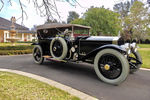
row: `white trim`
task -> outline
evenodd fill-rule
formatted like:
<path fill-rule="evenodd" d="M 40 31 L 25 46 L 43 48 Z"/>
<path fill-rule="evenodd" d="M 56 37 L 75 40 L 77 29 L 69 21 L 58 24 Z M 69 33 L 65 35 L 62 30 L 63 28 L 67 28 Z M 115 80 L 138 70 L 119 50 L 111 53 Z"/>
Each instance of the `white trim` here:
<path fill-rule="evenodd" d="M 22 33 L 22 35 L 21 40 L 24 41 L 24 33 Z"/>
<path fill-rule="evenodd" d="M 6 39 L 10 37 L 9 31 L 4 31 L 4 42 L 8 42 Z"/>
<path fill-rule="evenodd" d="M 30 41 L 32 41 L 32 34 L 30 34 Z"/>

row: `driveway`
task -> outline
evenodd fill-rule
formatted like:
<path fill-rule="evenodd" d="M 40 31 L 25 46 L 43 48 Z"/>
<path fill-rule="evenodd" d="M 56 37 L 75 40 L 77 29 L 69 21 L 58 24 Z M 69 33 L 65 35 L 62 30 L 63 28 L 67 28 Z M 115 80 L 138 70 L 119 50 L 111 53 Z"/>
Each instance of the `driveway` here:
<path fill-rule="evenodd" d="M 46 61 L 43 65 L 38 65 L 34 63 L 31 55 L 26 55 L 22 56 L 0 56 L 0 68 L 4 68 L 18 70 L 26 72 L 31 73 L 45 77 L 69 86 L 83 92 L 100 99 L 103 100 L 150 100 L 150 71 L 147 71 L 141 70 L 134 74 L 130 74 L 126 81 L 120 85 L 118 86 L 114 86 L 101 82 L 97 77 L 92 66 L 93 65 L 85 64 L 86 63 L 80 64 L 75 64 L 69 63 L 65 64 L 53 62 Z"/>

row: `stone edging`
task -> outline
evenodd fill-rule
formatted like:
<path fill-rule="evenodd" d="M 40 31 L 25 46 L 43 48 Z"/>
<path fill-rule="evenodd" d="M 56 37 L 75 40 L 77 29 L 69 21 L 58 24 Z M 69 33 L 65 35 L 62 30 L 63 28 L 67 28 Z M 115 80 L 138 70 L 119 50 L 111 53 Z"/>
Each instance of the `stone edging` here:
<path fill-rule="evenodd" d="M 140 70 L 143 70 L 150 71 L 150 69 L 144 68 L 140 68 Z"/>
<path fill-rule="evenodd" d="M 48 84 L 55 87 L 65 91 L 71 94 L 72 95 L 79 97 L 81 100 L 98 100 L 98 99 L 88 95 L 84 93 L 70 87 L 57 82 L 43 77 L 33 74 L 20 71 L 8 69 L 0 69 L 0 71 L 3 71 L 10 72 L 25 76 L 38 80 Z"/>

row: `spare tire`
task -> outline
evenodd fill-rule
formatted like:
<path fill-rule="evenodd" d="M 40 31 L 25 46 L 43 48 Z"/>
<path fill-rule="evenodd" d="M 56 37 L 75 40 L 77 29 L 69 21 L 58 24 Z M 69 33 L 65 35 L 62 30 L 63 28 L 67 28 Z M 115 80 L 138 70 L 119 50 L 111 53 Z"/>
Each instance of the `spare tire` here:
<path fill-rule="evenodd" d="M 62 60 L 67 56 L 68 48 L 66 41 L 62 38 L 61 37 L 57 37 L 53 39 L 50 44 L 50 52 L 52 57 L 57 60 Z"/>

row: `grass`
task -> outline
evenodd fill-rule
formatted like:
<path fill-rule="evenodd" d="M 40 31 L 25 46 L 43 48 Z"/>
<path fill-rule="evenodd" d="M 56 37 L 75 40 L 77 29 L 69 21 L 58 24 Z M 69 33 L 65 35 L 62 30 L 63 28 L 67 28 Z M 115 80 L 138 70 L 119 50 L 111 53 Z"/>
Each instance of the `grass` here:
<path fill-rule="evenodd" d="M 150 70 L 150 48 L 139 48 L 138 50 L 142 58 L 143 64 L 142 63 L 142 68 L 149 68 Z"/>
<path fill-rule="evenodd" d="M 150 48 L 150 44 L 139 44 L 137 45 L 141 48 Z"/>
<path fill-rule="evenodd" d="M 51 86 L 45 83 L 43 83 L 39 81 L 23 76 L 7 72 L 0 72 L 0 100 L 80 100 L 80 99 L 74 96 L 73 96 L 66 92 Z"/>
<path fill-rule="evenodd" d="M 138 44 L 138 45 L 140 48 L 138 50 L 142 58 L 143 64 L 142 63 L 142 68 L 146 68 L 150 69 L 150 44 Z"/>

